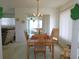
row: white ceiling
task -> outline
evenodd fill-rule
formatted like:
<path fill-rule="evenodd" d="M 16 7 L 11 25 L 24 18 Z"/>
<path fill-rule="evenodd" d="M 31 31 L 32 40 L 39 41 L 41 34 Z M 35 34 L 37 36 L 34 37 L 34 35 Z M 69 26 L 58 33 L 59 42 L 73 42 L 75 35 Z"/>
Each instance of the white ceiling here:
<path fill-rule="evenodd" d="M 13 9 L 18 8 L 36 8 L 37 4 L 36 0 L 0 0 L 0 7 L 1 5 L 4 9 L 4 13 L 14 13 L 15 10 Z M 47 8 L 45 9 L 51 8 L 55 8 L 59 7 L 63 5 L 67 5 L 67 3 L 70 3 L 74 0 L 40 0 L 40 8 Z"/>
<path fill-rule="evenodd" d="M 55 8 L 63 5 L 64 4 L 68 3 L 69 2 L 73 0 L 40 0 L 40 7 L 43 8 Z M 36 0 L 13 0 L 14 4 L 13 2 L 15 8 L 36 8 Z"/>

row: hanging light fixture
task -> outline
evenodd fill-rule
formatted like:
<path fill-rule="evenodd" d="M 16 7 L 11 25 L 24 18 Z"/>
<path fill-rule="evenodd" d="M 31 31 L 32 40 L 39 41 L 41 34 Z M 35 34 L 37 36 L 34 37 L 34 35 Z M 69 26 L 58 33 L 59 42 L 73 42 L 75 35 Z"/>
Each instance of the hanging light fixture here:
<path fill-rule="evenodd" d="M 44 15 L 40 13 L 39 8 L 39 0 L 35 0 L 37 1 L 37 6 L 36 13 L 33 13 L 33 16 L 38 17 L 40 17 Z"/>

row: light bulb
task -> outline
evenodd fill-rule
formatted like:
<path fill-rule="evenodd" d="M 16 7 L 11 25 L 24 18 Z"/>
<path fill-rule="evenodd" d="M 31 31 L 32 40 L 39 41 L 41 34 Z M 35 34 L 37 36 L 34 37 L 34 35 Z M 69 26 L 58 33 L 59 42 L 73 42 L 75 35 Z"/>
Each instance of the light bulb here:
<path fill-rule="evenodd" d="M 42 16 L 43 16 L 43 14 L 39 15 Z"/>
<path fill-rule="evenodd" d="M 37 16 L 35 15 L 37 14 L 33 13 L 34 16 Z"/>
<path fill-rule="evenodd" d="M 38 16 L 39 18 L 40 14 L 39 12 L 37 16 Z"/>

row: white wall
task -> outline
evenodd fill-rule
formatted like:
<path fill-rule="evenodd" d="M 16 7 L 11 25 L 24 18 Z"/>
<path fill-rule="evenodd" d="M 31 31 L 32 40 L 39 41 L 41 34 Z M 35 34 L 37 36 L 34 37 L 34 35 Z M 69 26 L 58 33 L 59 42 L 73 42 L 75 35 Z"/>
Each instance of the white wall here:
<path fill-rule="evenodd" d="M 15 29 L 16 33 L 16 42 L 26 42 L 26 40 L 24 32 L 25 28 L 25 24 L 20 21 L 16 21 Z"/>
<path fill-rule="evenodd" d="M 50 16 L 48 15 L 44 15 L 42 19 L 43 23 L 43 29 L 44 31 L 42 32 L 49 34 L 50 26 Z"/>
<path fill-rule="evenodd" d="M 2 41 L 1 30 L 1 18 L 0 21 L 0 59 L 3 59 L 2 52 Z"/>
<path fill-rule="evenodd" d="M 52 29 L 56 27 L 56 20 L 54 15 L 50 15 L 50 35 L 52 31 Z"/>
<path fill-rule="evenodd" d="M 77 51 L 78 52 L 78 57 L 79 57 L 79 33 L 78 33 L 78 51 Z M 79 0 L 76 0 L 76 3 L 78 3 L 79 4 Z M 74 0 L 75 1 L 75 0 Z M 78 21 L 79 22 L 79 21 Z M 79 32 L 79 31 L 78 31 Z M 79 58 L 78 59 L 79 59 Z"/>
<path fill-rule="evenodd" d="M 25 10 L 17 9 L 15 9 L 15 13 L 16 21 L 15 29 L 16 33 L 16 41 L 19 42 L 26 42 L 26 40 L 24 32 L 25 28 L 26 28 L 25 23 L 21 22 L 24 20 L 26 20 L 26 16 L 28 15 L 25 14 Z M 17 21 L 17 19 L 18 19 L 18 20 Z"/>
<path fill-rule="evenodd" d="M 72 34 L 72 38 L 71 51 L 71 59 L 78 59 L 78 57 L 79 51 L 77 51 L 78 49 L 79 43 L 78 45 L 79 41 L 78 43 L 79 35 L 79 25 L 78 27 L 79 23 L 79 20 L 75 20 L 77 21 L 73 21 L 73 25 Z"/>
<path fill-rule="evenodd" d="M 74 0 L 75 2 L 79 4 L 79 0 Z"/>
<path fill-rule="evenodd" d="M 59 12 L 60 14 L 59 9 L 54 9 L 52 12 L 52 14 L 50 14 L 50 35 L 54 27 L 55 28 L 59 28 L 59 14 L 60 16 Z"/>

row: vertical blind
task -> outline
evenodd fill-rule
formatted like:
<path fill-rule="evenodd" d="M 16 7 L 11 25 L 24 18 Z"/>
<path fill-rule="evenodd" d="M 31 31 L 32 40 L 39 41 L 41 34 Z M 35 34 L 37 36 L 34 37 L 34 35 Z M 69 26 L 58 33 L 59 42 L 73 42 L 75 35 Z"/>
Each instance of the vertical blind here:
<path fill-rule="evenodd" d="M 63 39 L 71 42 L 72 36 L 72 20 L 70 16 L 70 9 L 68 9 L 60 13 L 60 37 Z"/>

